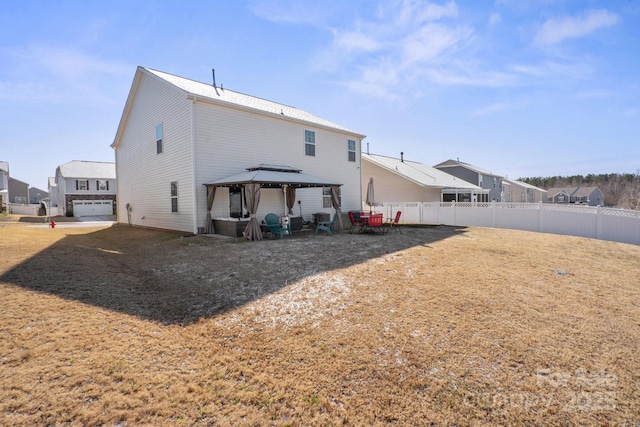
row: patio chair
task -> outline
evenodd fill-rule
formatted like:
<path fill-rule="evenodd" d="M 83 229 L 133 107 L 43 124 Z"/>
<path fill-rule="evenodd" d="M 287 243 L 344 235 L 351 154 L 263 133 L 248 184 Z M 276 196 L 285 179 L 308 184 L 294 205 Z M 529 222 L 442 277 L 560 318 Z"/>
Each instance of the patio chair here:
<path fill-rule="evenodd" d="M 287 227 L 282 227 L 279 217 L 275 213 L 270 213 L 265 216 L 265 221 L 270 230 L 271 236 L 279 235 L 281 240 L 287 232 L 291 235 L 290 230 L 288 224 Z"/>
<path fill-rule="evenodd" d="M 386 224 L 387 227 L 391 229 L 395 229 L 396 232 L 400 232 L 402 234 L 398 225 L 401 215 L 401 211 L 397 211 L 397 212 L 394 219 L 388 218 Z"/>
<path fill-rule="evenodd" d="M 352 234 L 354 230 L 358 229 L 361 233 L 364 230 L 366 226 L 366 222 L 361 219 L 360 216 L 360 212 L 358 211 L 349 211 L 348 214 L 351 225 L 349 231 L 350 234 Z"/>
<path fill-rule="evenodd" d="M 383 221 L 383 214 L 372 214 L 368 220 L 367 229 L 368 231 L 376 233 L 385 234 L 387 230 L 386 224 Z"/>
<path fill-rule="evenodd" d="M 324 221 L 318 222 L 318 223 L 316 227 L 315 234 L 318 234 L 319 231 L 326 231 L 328 235 L 332 235 L 333 233 L 333 226 L 337 219 L 337 212 L 334 216 L 332 221 Z"/>

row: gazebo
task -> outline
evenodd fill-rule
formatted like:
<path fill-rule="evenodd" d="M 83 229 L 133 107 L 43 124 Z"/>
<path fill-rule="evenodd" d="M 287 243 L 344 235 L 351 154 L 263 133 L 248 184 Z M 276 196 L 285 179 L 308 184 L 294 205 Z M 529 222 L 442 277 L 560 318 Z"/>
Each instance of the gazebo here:
<path fill-rule="evenodd" d="M 204 184 L 207 188 L 207 212 L 205 230 L 205 234 L 211 234 L 215 232 L 213 225 L 211 212 L 217 187 L 244 187 L 245 192 L 246 206 L 249 213 L 249 222 L 242 234 L 249 240 L 262 240 L 262 235 L 260 226 L 256 217 L 260 199 L 260 188 L 283 188 L 286 209 L 291 215 L 295 200 L 296 188 L 327 187 L 331 188 L 331 199 L 337 215 L 337 228 L 342 229 L 341 215 L 338 188 L 342 184 L 329 180 L 302 173 L 302 170 L 288 166 L 280 165 L 262 164 L 245 169 L 246 171 L 229 177 L 223 178 Z"/>

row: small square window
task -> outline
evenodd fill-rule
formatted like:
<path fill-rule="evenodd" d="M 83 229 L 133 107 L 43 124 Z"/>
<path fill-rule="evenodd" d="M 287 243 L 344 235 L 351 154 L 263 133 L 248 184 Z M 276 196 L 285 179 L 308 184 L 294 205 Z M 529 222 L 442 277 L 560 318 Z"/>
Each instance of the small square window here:
<path fill-rule="evenodd" d="M 108 180 L 97 180 L 97 187 L 98 191 L 108 191 L 109 189 L 109 185 Z"/>
<path fill-rule="evenodd" d="M 89 190 L 89 181 L 87 180 L 76 180 L 76 190 L 87 191 Z"/>

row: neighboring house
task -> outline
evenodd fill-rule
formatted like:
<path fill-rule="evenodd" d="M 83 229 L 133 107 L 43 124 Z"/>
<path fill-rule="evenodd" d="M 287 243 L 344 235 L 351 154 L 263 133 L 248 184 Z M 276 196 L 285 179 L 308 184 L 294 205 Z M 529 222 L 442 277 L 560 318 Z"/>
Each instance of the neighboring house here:
<path fill-rule="evenodd" d="M 58 206 L 57 202 L 58 188 L 56 182 L 56 178 L 54 177 L 49 177 L 48 180 L 48 187 L 49 199 L 50 197 L 49 203 L 51 207 L 56 207 Z"/>
<path fill-rule="evenodd" d="M 49 193 L 46 191 L 35 187 L 31 187 L 28 189 L 29 199 L 29 203 L 32 204 L 40 204 L 41 201 L 49 196 Z"/>
<path fill-rule="evenodd" d="M 581 187 L 551 188 L 547 190 L 549 203 L 563 204 L 567 204 L 571 203 L 576 204 L 584 204 L 592 206 L 603 206 L 604 200 L 604 194 L 596 187 Z"/>
<path fill-rule="evenodd" d="M 63 215 L 77 217 L 111 215 L 115 214 L 116 204 L 116 192 L 117 186 L 115 170 L 115 164 L 107 162 L 79 161 L 75 160 L 58 166 L 56 170 L 55 182 L 57 189 L 56 199 Z"/>
<path fill-rule="evenodd" d="M 342 210 L 359 209 L 361 202 L 360 149 L 363 135 L 299 109 L 237 92 L 212 84 L 207 84 L 138 66 L 113 143 L 118 180 L 118 222 L 197 233 L 210 229 L 207 218 L 248 217 L 244 194 L 247 185 L 225 178 L 240 174 L 257 165 L 283 165 L 282 170 L 299 171 L 339 184 Z M 301 189 L 286 201 L 294 204 L 294 213 L 309 221 L 314 213 L 332 213 L 331 194 L 327 187 Z M 264 185 L 260 193 L 259 205 L 253 218 L 262 220 L 267 213 L 284 214 L 285 190 Z M 212 195 L 213 201 L 209 210 L 207 195 L 208 187 L 218 188 Z M 269 170 L 271 176 L 280 172 Z"/>
<path fill-rule="evenodd" d="M 0 161 L 0 212 L 6 211 L 9 201 L 9 195 L 8 191 L 9 183 L 9 166 L 8 162 Z"/>
<path fill-rule="evenodd" d="M 536 203 L 540 202 L 547 203 L 547 190 L 542 189 L 521 181 L 504 178 L 502 182 L 509 184 L 509 195 L 508 197 L 510 202 L 525 203 Z"/>
<path fill-rule="evenodd" d="M 415 161 L 405 160 L 402 153 L 400 159 L 379 155 L 362 153 L 362 190 L 365 195 L 369 177 L 374 179 L 375 202 L 448 202 L 452 201 L 467 202 L 480 200 L 487 196 L 488 191 L 440 170 Z"/>
<path fill-rule="evenodd" d="M 484 200 L 477 200 L 478 202 L 485 201 L 505 201 L 505 193 L 502 181 L 503 177 L 477 167 L 467 163 L 461 162 L 457 160 L 448 160 L 434 166 L 436 168 L 489 191 Z"/>
<path fill-rule="evenodd" d="M 9 181 L 8 191 L 9 197 L 9 202 L 19 204 L 29 204 L 29 184 L 20 180 L 11 177 L 7 180 Z"/>

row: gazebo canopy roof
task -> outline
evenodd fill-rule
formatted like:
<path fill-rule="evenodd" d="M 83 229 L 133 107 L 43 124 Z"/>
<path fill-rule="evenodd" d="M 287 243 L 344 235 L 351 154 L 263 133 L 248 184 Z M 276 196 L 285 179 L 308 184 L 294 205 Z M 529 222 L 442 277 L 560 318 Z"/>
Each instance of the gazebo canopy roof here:
<path fill-rule="evenodd" d="M 248 168 L 246 172 L 223 178 L 204 184 L 219 187 L 231 187 L 254 183 L 261 184 L 263 188 L 279 188 L 285 185 L 296 188 L 340 186 L 341 184 L 333 181 L 302 173 L 302 171 L 289 166 L 261 164 L 256 166 Z"/>

